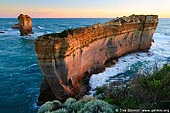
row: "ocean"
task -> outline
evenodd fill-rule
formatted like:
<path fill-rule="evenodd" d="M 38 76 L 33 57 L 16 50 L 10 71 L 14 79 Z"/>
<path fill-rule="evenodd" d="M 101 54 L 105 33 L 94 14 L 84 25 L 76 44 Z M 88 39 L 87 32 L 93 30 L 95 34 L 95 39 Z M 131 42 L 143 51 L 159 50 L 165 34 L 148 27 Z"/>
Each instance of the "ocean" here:
<path fill-rule="evenodd" d="M 5 33 L 0 33 L 0 113 L 36 113 L 39 107 L 36 103 L 38 98 L 40 85 L 43 78 L 41 71 L 39 67 L 36 54 L 34 48 L 34 40 L 39 36 L 49 33 L 60 32 L 67 29 L 88 26 L 97 23 L 103 23 L 112 19 L 108 18 L 63 18 L 57 18 L 59 19 L 53 18 L 49 19 L 45 18 L 33 18 L 33 28 L 34 34 L 30 36 L 26 36 L 24 37 L 20 36 L 19 31 L 11 28 L 12 25 L 17 23 L 17 19 L 13 18 L 0 18 L 0 31 Z M 136 73 L 143 72 L 147 71 L 147 72 L 152 70 L 154 63 L 157 63 L 161 65 L 170 61 L 170 19 L 160 18 L 159 23 L 155 33 L 154 34 L 154 38 L 155 42 L 152 45 L 151 49 L 147 52 L 142 52 L 132 53 L 121 57 L 115 65 L 107 69 L 102 73 L 92 75 L 90 80 L 90 84 L 92 91 L 98 86 L 105 84 L 107 84 L 112 81 L 123 80 L 127 80 L 133 77 Z"/>

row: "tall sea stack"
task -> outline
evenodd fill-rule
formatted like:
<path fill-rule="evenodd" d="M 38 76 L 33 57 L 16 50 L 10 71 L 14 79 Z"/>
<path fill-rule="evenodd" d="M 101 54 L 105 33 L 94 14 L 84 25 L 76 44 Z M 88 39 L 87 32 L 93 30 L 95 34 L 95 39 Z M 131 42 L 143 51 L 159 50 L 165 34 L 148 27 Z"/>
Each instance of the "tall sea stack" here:
<path fill-rule="evenodd" d="M 15 29 L 19 29 L 20 30 L 20 34 L 21 36 L 25 36 L 33 33 L 32 30 L 32 20 L 30 16 L 22 14 L 21 13 L 18 17 L 18 24 L 13 25 L 12 28 Z"/>
<path fill-rule="evenodd" d="M 57 99 L 62 101 L 66 99 L 71 96 L 74 96 L 84 94 L 87 90 L 89 79 L 92 74 L 98 73 L 104 71 L 106 66 L 114 63 L 113 60 L 123 55 L 136 51 L 146 51 L 151 48 L 152 39 L 153 35 L 158 23 L 158 15 L 130 15 L 132 16 L 117 18 L 103 24 L 98 23 L 89 27 L 86 27 L 66 30 L 60 33 L 48 34 L 38 37 L 35 42 L 35 49 L 37 53 L 39 64 L 44 78 L 40 90 L 39 103 L 41 104 L 49 100 Z"/>

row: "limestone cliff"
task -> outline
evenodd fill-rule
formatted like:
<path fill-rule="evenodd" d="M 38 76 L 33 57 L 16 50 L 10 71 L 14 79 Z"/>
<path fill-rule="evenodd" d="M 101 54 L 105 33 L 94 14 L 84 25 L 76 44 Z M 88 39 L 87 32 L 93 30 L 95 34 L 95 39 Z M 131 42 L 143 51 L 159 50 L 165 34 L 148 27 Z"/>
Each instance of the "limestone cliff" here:
<path fill-rule="evenodd" d="M 125 54 L 136 51 L 146 51 L 150 48 L 152 40 L 153 34 L 157 26 L 158 22 L 158 15 L 130 15 L 132 16 L 117 18 L 103 24 L 98 23 L 89 27 L 86 27 L 66 30 L 60 33 L 49 34 L 41 36 L 35 41 L 35 49 L 37 53 L 39 64 L 44 77 L 44 79 L 41 85 L 39 100 L 40 103 L 44 103 L 46 101 L 55 99 L 64 100 L 70 96 L 73 96 L 84 93 L 87 89 L 88 83 L 89 78 L 92 74 L 97 73 L 104 71 L 105 67 L 114 63 L 114 59 L 119 57 Z"/>
<path fill-rule="evenodd" d="M 12 28 L 15 29 L 19 29 L 20 31 L 21 36 L 23 36 L 28 35 L 33 33 L 32 30 L 32 20 L 30 16 L 21 14 L 18 16 L 18 24 L 13 25 Z"/>

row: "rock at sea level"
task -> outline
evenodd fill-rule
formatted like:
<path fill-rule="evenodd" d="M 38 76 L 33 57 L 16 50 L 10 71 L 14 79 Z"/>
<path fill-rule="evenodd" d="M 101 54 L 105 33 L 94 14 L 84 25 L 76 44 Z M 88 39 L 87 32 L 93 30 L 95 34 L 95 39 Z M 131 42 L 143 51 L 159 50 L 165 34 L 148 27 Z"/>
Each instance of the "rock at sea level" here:
<path fill-rule="evenodd" d="M 0 33 L 4 33 L 6 32 L 0 31 Z"/>
<path fill-rule="evenodd" d="M 18 24 L 13 25 L 12 28 L 15 29 L 19 29 L 20 31 L 21 36 L 25 36 L 33 33 L 32 30 L 32 20 L 30 16 L 21 14 L 18 16 Z"/>
<path fill-rule="evenodd" d="M 44 77 L 40 90 L 39 103 L 43 103 L 49 100 L 57 99 L 63 101 L 71 96 L 78 96 L 82 95 L 87 91 L 89 79 L 92 74 L 98 73 L 104 71 L 106 66 L 113 64 L 115 59 L 125 54 L 136 51 L 147 51 L 151 46 L 153 34 L 157 26 L 158 22 L 158 15 L 130 15 L 132 16 L 117 18 L 103 24 L 97 24 L 87 27 L 66 30 L 60 33 L 48 34 L 39 37 L 35 42 L 35 49 L 37 53 L 39 64 Z"/>
<path fill-rule="evenodd" d="M 19 24 L 15 24 L 11 27 L 14 29 L 20 29 L 20 25 Z"/>

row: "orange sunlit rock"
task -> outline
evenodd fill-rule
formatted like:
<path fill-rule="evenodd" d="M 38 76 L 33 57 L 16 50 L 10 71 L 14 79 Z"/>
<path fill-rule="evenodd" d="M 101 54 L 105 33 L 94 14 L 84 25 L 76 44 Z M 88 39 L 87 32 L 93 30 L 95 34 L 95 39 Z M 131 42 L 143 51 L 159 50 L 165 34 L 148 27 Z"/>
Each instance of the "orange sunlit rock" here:
<path fill-rule="evenodd" d="M 103 24 L 97 24 L 87 27 L 66 30 L 60 33 L 49 34 L 41 36 L 35 41 L 35 50 L 36 50 L 39 62 L 44 78 L 44 80 L 42 84 L 39 98 L 39 102 L 43 103 L 48 100 L 54 99 L 64 100 L 71 96 L 82 95 L 87 91 L 88 87 L 88 83 L 89 79 L 92 74 L 97 73 L 104 71 L 106 66 L 109 66 L 115 63 L 115 59 L 123 55 L 136 51 L 147 51 L 151 46 L 153 34 L 157 26 L 158 22 L 158 15 L 130 15 L 132 16 L 117 18 Z"/>

